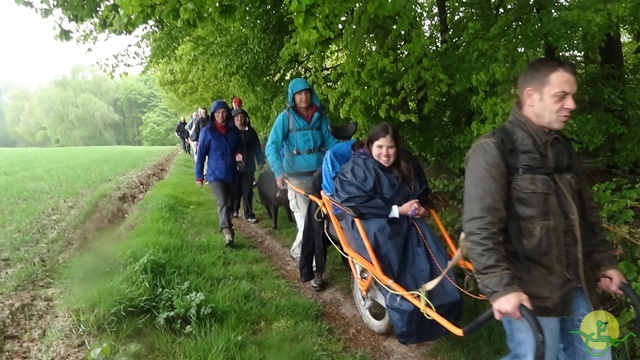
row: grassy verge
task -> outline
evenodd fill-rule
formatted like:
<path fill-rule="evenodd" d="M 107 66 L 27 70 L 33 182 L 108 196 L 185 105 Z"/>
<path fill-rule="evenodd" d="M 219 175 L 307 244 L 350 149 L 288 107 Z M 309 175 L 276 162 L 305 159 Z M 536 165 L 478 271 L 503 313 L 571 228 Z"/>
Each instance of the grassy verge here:
<path fill-rule="evenodd" d="M 81 256 L 68 265 L 63 276 L 68 289 L 65 304 L 83 329 L 97 339 L 89 344 L 96 358 L 118 355 L 132 358 L 191 359 L 367 359 L 367 354 L 351 353 L 319 318 L 322 310 L 319 305 L 299 294 L 280 278 L 277 272 L 249 241 L 238 236 L 235 249 L 225 248 L 218 227 L 214 201 L 209 188 L 198 189 L 193 182 L 193 163 L 187 156 L 179 156 L 167 179 L 155 185 L 152 191 L 137 205 L 131 217 L 136 219 L 136 226 L 128 232 L 112 231 L 99 239 Z"/>
<path fill-rule="evenodd" d="M 479 360 L 492 360 L 499 359 L 507 353 L 506 342 L 503 328 L 500 322 L 493 320 L 469 336 L 459 337 L 453 335 L 442 338 L 434 342 L 432 347 L 428 349 L 426 358 L 434 358 L 450 360 L 466 360 L 470 359 Z M 485 301 L 476 300 L 469 297 L 464 297 L 463 310 L 461 321 L 462 327 L 489 308 L 489 304 Z"/>

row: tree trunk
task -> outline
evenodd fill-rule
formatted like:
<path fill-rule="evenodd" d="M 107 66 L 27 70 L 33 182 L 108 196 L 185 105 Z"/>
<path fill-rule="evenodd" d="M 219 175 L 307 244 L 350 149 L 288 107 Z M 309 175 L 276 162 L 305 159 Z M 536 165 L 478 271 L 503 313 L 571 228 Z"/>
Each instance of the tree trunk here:
<path fill-rule="evenodd" d="M 607 68 L 613 71 L 613 76 L 620 78 L 615 80 L 622 80 L 624 77 L 623 70 L 624 72 L 624 58 L 622 48 L 620 31 L 617 29 L 613 32 L 605 35 L 605 43 L 599 48 L 599 52 L 601 60 L 601 65 L 604 71 Z"/>
<path fill-rule="evenodd" d="M 605 35 L 605 42 L 599 48 L 601 75 L 602 81 L 604 85 L 603 94 L 608 94 L 603 98 L 604 112 L 611 115 L 622 126 L 629 129 L 631 124 L 630 124 L 625 104 L 627 103 L 625 96 L 625 91 L 626 85 L 624 71 L 624 56 L 622 51 L 621 36 L 618 26 L 615 30 Z M 615 154 L 619 144 L 617 135 L 611 134 L 608 142 L 611 149 L 611 153 Z"/>
<path fill-rule="evenodd" d="M 447 0 L 436 0 L 437 7 L 438 13 L 438 18 L 440 29 L 440 38 L 441 44 L 446 44 L 447 40 L 446 38 L 449 32 L 449 28 L 447 14 L 447 8 L 446 4 Z"/>
<path fill-rule="evenodd" d="M 555 45 L 547 41 L 544 41 L 543 44 L 544 58 L 557 58 L 557 50 Z M 542 12 L 548 9 L 553 6 L 553 5 L 544 0 L 538 0 L 534 2 L 535 13 L 539 16 Z"/>
<path fill-rule="evenodd" d="M 136 137 L 135 142 L 136 140 L 136 146 L 140 146 L 140 139 L 139 128 L 138 124 L 137 117 L 134 117 L 135 129 L 136 133 Z"/>

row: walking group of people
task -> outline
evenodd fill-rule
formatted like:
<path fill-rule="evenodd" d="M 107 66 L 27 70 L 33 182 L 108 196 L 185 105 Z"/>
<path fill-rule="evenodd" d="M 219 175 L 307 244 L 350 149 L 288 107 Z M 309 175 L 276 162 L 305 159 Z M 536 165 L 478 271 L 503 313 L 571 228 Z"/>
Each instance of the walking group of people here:
<path fill-rule="evenodd" d="M 250 120 L 248 114 L 242 107 L 242 100 L 234 96 L 231 109 L 224 100 L 217 100 L 212 103 L 210 111 L 213 121 L 204 107 L 194 114 L 189 124 L 182 118 L 176 129 L 176 135 L 182 139 L 182 145 L 186 154 L 193 152 L 195 163 L 196 184 L 201 187 L 204 183 L 210 186 L 218 204 L 218 217 L 220 228 L 224 236 L 226 246 L 232 246 L 234 242 L 234 233 L 232 219 L 239 217 L 240 204 L 243 203 L 243 214 L 247 222 L 254 224 L 258 222 L 253 210 L 253 188 L 255 169 L 264 167 L 265 159 L 257 133 L 250 125 Z"/>
<path fill-rule="evenodd" d="M 543 58 L 532 62 L 520 75 L 517 85 L 518 97 L 506 122 L 498 129 L 478 139 L 469 151 L 465 164 L 463 228 L 469 247 L 468 254 L 481 290 L 491 302 L 495 318 L 502 321 L 510 352 L 504 359 L 533 359 L 534 336 L 519 311 L 520 304 L 530 308 L 538 318 L 544 333 L 546 359 L 583 359 L 592 358 L 580 336 L 569 332 L 580 323 L 579 317 L 598 307 L 596 289 L 620 295 L 620 285 L 624 280 L 605 235 L 591 191 L 577 155 L 562 131 L 576 106 L 574 96 L 577 92 L 576 69 L 572 64 L 555 58 Z M 317 94 L 306 80 L 298 78 L 289 83 L 286 109 L 277 115 L 266 145 L 266 157 L 280 188 L 286 189 L 285 179 L 304 192 L 312 192 L 319 173 L 323 191 L 345 206 L 358 209 L 373 249 L 380 258 L 383 271 L 405 288 L 413 290 L 438 275 L 447 262 L 447 253 L 426 222 L 429 188 L 425 174 L 418 162 L 402 144 L 401 136 L 390 123 L 382 123 L 373 128 L 365 140 L 341 142 L 332 135 L 329 123 Z M 208 180 L 217 199 L 220 225 L 228 245 L 233 242 L 232 201 L 243 169 L 253 169 L 251 157 L 261 166 L 264 162 L 263 153 L 247 149 L 259 149 L 259 140 L 249 140 L 246 111 L 235 109 L 230 113 L 225 101 L 215 101 L 210 110 L 216 122 L 201 128 L 197 141 L 195 178 L 198 185 Z M 418 312 L 407 309 L 399 300 L 387 303 L 397 337 L 405 343 L 429 340 L 448 332 Z M 298 231 L 289 253 L 302 266 L 301 255 L 309 198 L 289 188 L 289 204 L 294 213 Z M 429 294 L 437 310 L 456 322 L 461 310 L 461 302 L 457 289 L 443 281 Z M 339 218 L 341 227 L 355 240 L 359 236 L 352 218 L 343 212 Z M 314 267 L 321 272 L 313 278 L 312 287 L 322 283 L 322 269 L 317 269 L 321 259 L 315 258 Z M 203 172 L 206 157 L 209 170 Z M 430 257 L 426 247 L 436 255 Z M 611 358 L 606 354 L 597 358 Z"/>

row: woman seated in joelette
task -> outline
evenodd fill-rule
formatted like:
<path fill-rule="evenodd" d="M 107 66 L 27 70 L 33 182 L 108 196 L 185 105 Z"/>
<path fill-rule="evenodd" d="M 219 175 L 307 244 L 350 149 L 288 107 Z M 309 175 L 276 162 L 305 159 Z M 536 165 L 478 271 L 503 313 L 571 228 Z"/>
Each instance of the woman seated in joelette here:
<path fill-rule="evenodd" d="M 439 275 L 446 266 L 448 259 L 445 249 L 425 220 L 427 213 L 425 206 L 429 190 L 424 172 L 417 161 L 401 146 L 398 134 L 390 123 L 381 123 L 372 129 L 367 139 L 353 145 L 353 156 L 341 169 L 335 178 L 334 197 L 341 205 L 359 210 L 367 235 L 384 273 L 408 291 L 418 290 L 423 284 Z M 406 344 L 433 340 L 450 332 L 433 320 L 427 319 L 418 308 L 400 296 L 389 292 L 379 286 L 386 299 L 386 306 L 399 342 Z M 455 286 L 446 278 L 426 295 L 439 314 L 455 324 L 458 320 L 461 308 L 461 298 Z M 361 238 L 353 220 L 348 219 L 345 230 L 354 238 Z M 447 276 L 455 282 L 454 275 L 450 272 Z"/>

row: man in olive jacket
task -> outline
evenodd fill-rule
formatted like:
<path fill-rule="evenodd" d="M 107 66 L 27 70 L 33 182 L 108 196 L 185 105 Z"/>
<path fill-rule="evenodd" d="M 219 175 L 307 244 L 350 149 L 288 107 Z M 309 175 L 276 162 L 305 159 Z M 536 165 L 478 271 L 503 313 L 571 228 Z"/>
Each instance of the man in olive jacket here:
<path fill-rule="evenodd" d="M 483 136 L 473 145 L 467 156 L 464 198 L 463 227 L 469 246 L 468 253 L 481 289 L 491 302 L 495 318 L 503 321 L 510 353 L 505 359 L 533 359 L 534 338 L 528 325 L 520 316 L 519 306 L 523 304 L 533 310 L 545 333 L 545 359 L 591 359 L 580 336 L 569 331 L 578 330 L 583 316 L 594 310 L 596 286 L 609 293 L 620 294 L 619 286 L 623 278 L 602 227 L 597 208 L 578 159 L 568 139 L 560 133 L 570 119 L 570 114 L 576 107 L 574 96 L 577 91 L 576 70 L 572 64 L 556 59 L 540 59 L 531 63 L 518 79 L 518 99 L 508 119 L 499 130 Z M 516 159 L 514 164 L 505 162 L 504 149 L 506 145 L 502 133 L 510 139 L 510 159 Z"/>

